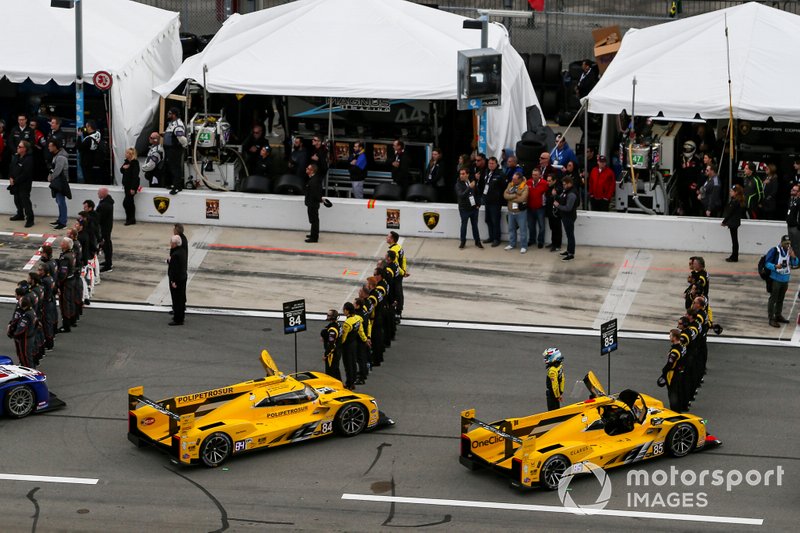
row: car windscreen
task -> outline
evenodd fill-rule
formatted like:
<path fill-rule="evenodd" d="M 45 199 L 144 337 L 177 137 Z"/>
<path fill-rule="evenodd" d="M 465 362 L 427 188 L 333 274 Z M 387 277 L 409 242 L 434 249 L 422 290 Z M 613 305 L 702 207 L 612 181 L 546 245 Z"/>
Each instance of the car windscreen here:
<path fill-rule="evenodd" d="M 316 391 L 308 385 L 304 385 L 303 389 L 298 390 L 267 397 L 259 402 L 255 407 L 285 406 L 296 405 L 313 401 L 317 399 L 318 395 Z"/>

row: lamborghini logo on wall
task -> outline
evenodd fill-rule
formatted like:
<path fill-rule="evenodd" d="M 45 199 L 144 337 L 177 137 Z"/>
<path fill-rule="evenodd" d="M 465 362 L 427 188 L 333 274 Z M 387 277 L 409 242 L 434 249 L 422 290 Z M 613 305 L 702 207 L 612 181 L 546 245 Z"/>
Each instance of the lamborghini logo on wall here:
<path fill-rule="evenodd" d="M 436 212 L 423 212 L 423 218 L 424 222 L 429 229 L 432 230 L 436 227 L 438 223 L 440 218 L 440 214 Z"/>
<path fill-rule="evenodd" d="M 156 196 L 153 200 L 155 208 L 159 214 L 164 214 L 168 210 L 170 203 L 170 198 L 162 196 Z"/>

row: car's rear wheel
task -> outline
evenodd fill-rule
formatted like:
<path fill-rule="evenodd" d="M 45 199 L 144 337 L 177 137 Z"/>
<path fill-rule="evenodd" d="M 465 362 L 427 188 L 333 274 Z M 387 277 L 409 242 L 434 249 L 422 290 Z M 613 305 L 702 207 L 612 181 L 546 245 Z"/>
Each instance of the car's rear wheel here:
<path fill-rule="evenodd" d="M 227 434 L 221 432 L 217 432 L 210 435 L 202 442 L 200 450 L 200 456 L 203 463 L 209 467 L 215 467 L 219 466 L 229 458 L 232 452 L 232 442 L 230 438 Z"/>
<path fill-rule="evenodd" d="M 357 435 L 366 429 L 368 422 L 368 414 L 367 410 L 362 404 L 354 402 L 344 405 L 337 414 L 334 420 L 334 426 L 337 433 L 345 437 L 352 437 Z"/>
<path fill-rule="evenodd" d="M 671 429 L 666 438 L 667 448 L 669 455 L 676 457 L 683 457 L 689 454 L 696 446 L 698 437 L 698 433 L 696 429 L 692 424 L 683 422 L 679 424 Z"/>
<path fill-rule="evenodd" d="M 550 457 L 545 462 L 542 467 L 540 477 L 540 485 L 548 490 L 554 490 L 558 489 L 559 483 L 562 477 L 567 471 L 571 465 L 570 461 L 566 456 L 558 454 Z"/>
<path fill-rule="evenodd" d="M 13 418 L 22 418 L 28 416 L 34 411 L 36 403 L 35 395 L 31 387 L 24 385 L 20 385 L 10 389 L 6 395 L 4 409 L 7 414 Z"/>

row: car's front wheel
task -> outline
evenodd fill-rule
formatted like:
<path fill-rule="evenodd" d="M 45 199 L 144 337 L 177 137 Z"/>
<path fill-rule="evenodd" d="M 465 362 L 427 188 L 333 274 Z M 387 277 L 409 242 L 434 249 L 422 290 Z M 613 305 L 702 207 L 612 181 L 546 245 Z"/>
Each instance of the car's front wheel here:
<path fill-rule="evenodd" d="M 232 452 L 232 442 L 230 438 L 227 434 L 221 432 L 217 432 L 208 436 L 202 443 L 200 449 L 200 456 L 203 463 L 209 467 L 216 467 L 220 465 L 229 458 Z"/>
<path fill-rule="evenodd" d="M 545 462 L 542 467 L 540 477 L 540 482 L 541 486 L 549 490 L 554 490 L 558 489 L 559 483 L 562 477 L 567 471 L 571 465 L 570 461 L 566 456 L 558 454 L 550 457 Z"/>
<path fill-rule="evenodd" d="M 689 454 L 695 447 L 697 443 L 698 435 L 697 429 L 691 424 L 683 422 L 679 424 L 671 429 L 666 438 L 667 448 L 669 455 L 676 457 L 683 457 Z"/>
<path fill-rule="evenodd" d="M 347 437 L 352 437 L 357 435 L 366 429 L 368 422 L 368 414 L 367 410 L 362 404 L 354 402 L 344 405 L 338 412 L 334 420 L 334 426 L 338 434 Z"/>
<path fill-rule="evenodd" d="M 6 395 L 4 405 L 5 411 L 11 418 L 22 418 L 28 416 L 34 411 L 36 404 L 35 395 L 31 387 L 24 385 L 20 385 L 10 389 Z"/>

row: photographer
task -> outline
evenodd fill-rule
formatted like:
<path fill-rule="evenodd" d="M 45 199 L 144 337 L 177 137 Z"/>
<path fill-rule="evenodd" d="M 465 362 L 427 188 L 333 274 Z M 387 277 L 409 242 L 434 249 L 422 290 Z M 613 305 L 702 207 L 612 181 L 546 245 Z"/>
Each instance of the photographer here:
<path fill-rule="evenodd" d="M 784 235 L 781 240 L 780 245 L 770 249 L 767 253 L 765 267 L 769 271 L 772 282 L 772 287 L 768 304 L 769 325 L 777 328 L 781 327 L 781 323 L 790 323 L 782 314 L 784 298 L 787 291 L 790 278 L 791 267 L 797 267 L 800 263 L 794 251 L 790 246 L 791 240 L 789 235 Z"/>

